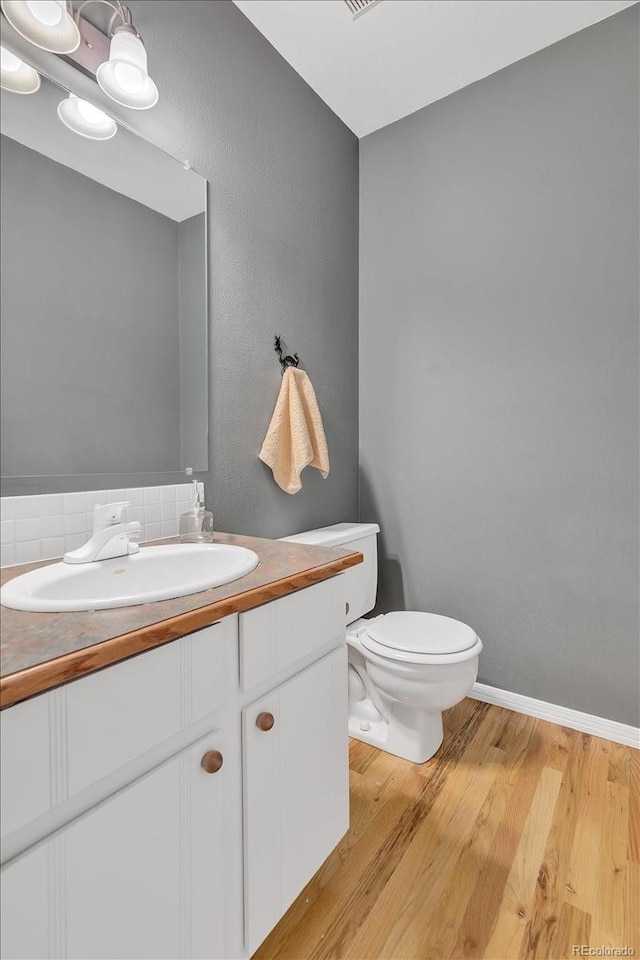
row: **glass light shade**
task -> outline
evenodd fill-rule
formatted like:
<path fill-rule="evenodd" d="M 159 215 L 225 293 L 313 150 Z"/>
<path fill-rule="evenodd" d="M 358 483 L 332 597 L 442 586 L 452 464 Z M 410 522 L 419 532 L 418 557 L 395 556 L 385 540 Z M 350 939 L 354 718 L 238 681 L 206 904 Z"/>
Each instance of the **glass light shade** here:
<path fill-rule="evenodd" d="M 147 72 L 147 54 L 141 39 L 134 33 L 126 29 L 115 33 L 111 41 L 109 60 L 102 63 L 97 70 L 96 79 L 102 90 L 117 103 L 135 109 L 149 109 L 157 103 L 158 97 L 157 87 Z"/>
<path fill-rule="evenodd" d="M 0 47 L 0 86 L 7 91 L 20 94 L 30 94 L 35 92 L 39 89 L 41 82 L 40 77 L 36 70 L 4 47 Z"/>
<path fill-rule="evenodd" d="M 68 14 L 66 0 L 1 0 L 0 5 L 5 16 L 9 22 L 19 34 L 39 48 L 59 54 L 70 53 L 77 49 L 80 43 L 80 33 L 72 15 Z"/>
<path fill-rule="evenodd" d="M 112 118 L 89 102 L 71 94 L 66 99 L 60 102 L 57 109 L 59 118 L 69 129 L 83 137 L 95 140 L 104 140 L 111 139 L 117 133 L 117 124 Z"/>

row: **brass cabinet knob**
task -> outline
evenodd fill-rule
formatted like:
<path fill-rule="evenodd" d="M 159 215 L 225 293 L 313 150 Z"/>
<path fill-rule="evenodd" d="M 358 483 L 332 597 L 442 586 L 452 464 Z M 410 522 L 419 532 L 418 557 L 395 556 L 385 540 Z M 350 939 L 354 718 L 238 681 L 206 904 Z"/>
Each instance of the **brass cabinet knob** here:
<path fill-rule="evenodd" d="M 261 731 L 266 732 L 273 728 L 275 721 L 273 714 L 266 712 L 261 712 L 256 719 L 256 725 Z"/>
<path fill-rule="evenodd" d="M 211 774 L 218 772 L 221 768 L 223 764 L 223 756 L 218 750 L 212 750 L 206 752 L 202 758 L 201 763 L 202 768 L 208 773 Z"/>

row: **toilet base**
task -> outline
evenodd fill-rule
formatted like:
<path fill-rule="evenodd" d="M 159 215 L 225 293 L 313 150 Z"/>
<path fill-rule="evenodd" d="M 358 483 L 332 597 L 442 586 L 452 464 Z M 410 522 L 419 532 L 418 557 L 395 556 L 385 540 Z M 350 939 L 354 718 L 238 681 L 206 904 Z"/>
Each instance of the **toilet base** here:
<path fill-rule="evenodd" d="M 443 741 L 442 713 L 426 713 L 396 702 L 393 706 L 393 711 L 388 723 L 384 718 L 370 722 L 349 715 L 349 736 L 406 760 L 420 764 L 425 762 L 434 756 Z"/>

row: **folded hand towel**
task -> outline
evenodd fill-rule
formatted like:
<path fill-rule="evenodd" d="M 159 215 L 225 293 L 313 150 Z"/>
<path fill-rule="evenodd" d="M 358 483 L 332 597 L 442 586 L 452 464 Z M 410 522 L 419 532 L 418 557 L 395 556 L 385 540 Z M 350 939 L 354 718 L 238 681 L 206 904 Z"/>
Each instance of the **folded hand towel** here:
<path fill-rule="evenodd" d="M 299 368 L 287 367 L 283 375 L 281 388 L 259 458 L 272 469 L 275 481 L 286 493 L 295 494 L 302 488 L 300 474 L 307 464 L 317 468 L 326 479 L 330 469 L 327 445 L 323 425 L 314 390 L 308 375 Z"/>

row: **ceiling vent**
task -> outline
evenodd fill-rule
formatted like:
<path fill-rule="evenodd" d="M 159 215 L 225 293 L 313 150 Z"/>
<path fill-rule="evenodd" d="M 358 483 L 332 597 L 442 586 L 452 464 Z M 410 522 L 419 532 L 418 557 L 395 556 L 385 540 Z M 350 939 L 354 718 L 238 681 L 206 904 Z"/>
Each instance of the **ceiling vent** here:
<path fill-rule="evenodd" d="M 355 19 L 372 8 L 382 1 L 380 0 L 344 0 L 346 5 L 352 13 L 354 19 Z"/>

